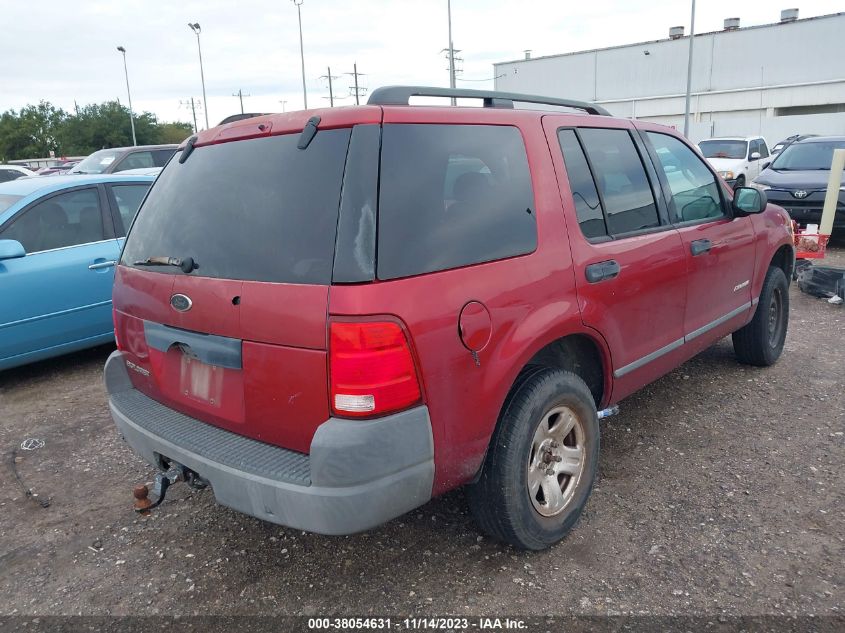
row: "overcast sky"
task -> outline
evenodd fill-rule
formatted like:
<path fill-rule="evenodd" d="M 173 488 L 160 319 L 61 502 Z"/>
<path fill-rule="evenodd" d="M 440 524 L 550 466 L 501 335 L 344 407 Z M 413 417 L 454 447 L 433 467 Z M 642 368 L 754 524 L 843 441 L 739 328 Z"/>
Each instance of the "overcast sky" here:
<path fill-rule="evenodd" d="M 74 105 L 116 99 L 126 103 L 126 87 L 118 45 L 125 46 L 134 110 L 154 112 L 161 120 L 191 121 L 191 112 L 179 102 L 202 95 L 196 39 L 187 22 L 200 22 L 210 125 L 239 110 L 238 99 L 231 94 L 243 89 L 245 111 L 278 111 L 303 108 L 296 8 L 291 0 L 119 0 L 35 0 L 0 0 L 3 27 L 0 39 L 0 112 L 44 100 L 71 111 Z M 522 58 L 524 48 L 539 56 L 666 38 L 670 26 L 684 25 L 689 33 L 690 0 L 452 0 L 453 41 L 462 59 L 458 87 L 492 88 L 493 62 Z M 447 62 L 441 50 L 448 46 L 446 0 L 305 0 L 301 6 L 309 107 L 328 106 L 327 66 L 331 65 L 336 95 L 343 96 L 335 105 L 355 102 L 349 98 L 353 63 L 357 62 L 363 85 L 369 88 L 398 83 L 448 85 Z M 724 17 L 740 17 L 743 26 L 778 22 L 781 9 L 799 6 L 802 18 L 845 10 L 845 2 L 830 0 L 698 0 L 696 32 L 721 30 Z M 199 126 L 204 128 L 204 115 L 198 113 Z"/>

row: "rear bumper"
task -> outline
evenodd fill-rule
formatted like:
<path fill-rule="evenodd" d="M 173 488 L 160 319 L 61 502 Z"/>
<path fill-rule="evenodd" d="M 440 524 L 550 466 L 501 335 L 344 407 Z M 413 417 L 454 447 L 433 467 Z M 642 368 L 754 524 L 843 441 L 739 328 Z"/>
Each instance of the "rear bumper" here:
<path fill-rule="evenodd" d="M 123 353 L 117 350 L 108 359 L 105 369 L 105 379 L 112 416 L 120 433 L 133 450 L 157 468 L 163 459 L 179 462 L 208 480 L 218 502 L 246 514 L 289 527 L 330 535 L 349 534 L 372 528 L 422 505 L 430 499 L 434 477 L 433 442 L 427 407 L 423 406 L 379 419 L 362 421 L 329 419 L 317 429 L 308 455 L 267 444 L 218 428 L 175 411 L 134 389 L 128 376 Z"/>

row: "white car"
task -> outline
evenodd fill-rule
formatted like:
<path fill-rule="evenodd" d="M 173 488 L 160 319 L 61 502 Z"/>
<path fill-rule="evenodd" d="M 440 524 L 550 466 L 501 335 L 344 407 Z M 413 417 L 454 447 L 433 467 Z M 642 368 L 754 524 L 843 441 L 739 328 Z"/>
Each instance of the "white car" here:
<path fill-rule="evenodd" d="M 703 155 L 718 173 L 734 188 L 744 186 L 752 181 L 771 161 L 770 153 L 766 141 L 761 137 L 726 137 L 703 140 L 697 144 Z"/>
<path fill-rule="evenodd" d="M 5 182 L 18 179 L 19 178 L 27 176 L 35 176 L 36 173 L 28 169 L 15 165 L 8 165 L 0 164 L 0 182 Z"/>

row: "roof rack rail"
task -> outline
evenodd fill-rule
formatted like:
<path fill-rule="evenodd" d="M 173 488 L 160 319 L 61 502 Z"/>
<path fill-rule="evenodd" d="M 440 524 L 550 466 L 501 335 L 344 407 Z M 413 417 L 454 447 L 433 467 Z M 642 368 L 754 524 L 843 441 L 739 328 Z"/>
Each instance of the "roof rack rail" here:
<path fill-rule="evenodd" d="M 530 103 L 565 107 L 582 110 L 592 115 L 610 116 L 609 112 L 601 106 L 592 103 L 568 99 L 495 91 L 468 89 L 460 89 L 418 86 L 386 86 L 378 88 L 371 93 L 367 103 L 371 105 L 409 105 L 410 99 L 415 96 L 465 98 L 473 98 L 482 99 L 484 107 L 501 108 L 514 108 L 514 102 Z"/>

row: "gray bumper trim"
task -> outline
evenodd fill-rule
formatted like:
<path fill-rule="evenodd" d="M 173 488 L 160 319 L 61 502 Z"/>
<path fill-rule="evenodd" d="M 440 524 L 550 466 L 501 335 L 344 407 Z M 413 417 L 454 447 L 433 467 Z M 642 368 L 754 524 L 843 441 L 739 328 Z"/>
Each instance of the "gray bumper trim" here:
<path fill-rule="evenodd" d="M 430 499 L 434 476 L 433 445 L 428 409 L 423 406 L 375 420 L 361 421 L 330 419 L 319 427 L 312 442 L 311 455 L 305 455 L 243 437 L 194 419 L 168 408 L 133 389 L 126 371 L 126 360 L 122 352 L 114 352 L 107 361 L 105 375 L 112 415 L 122 436 L 137 453 L 154 466 L 161 455 L 190 468 L 209 481 L 219 503 L 253 516 L 286 526 L 326 534 L 348 534 L 369 529 L 422 505 Z"/>
<path fill-rule="evenodd" d="M 215 427 L 173 410 L 133 389 L 111 395 L 110 401 L 111 408 L 148 434 L 172 445 L 234 470 L 275 480 L 306 486 L 310 485 L 310 461 L 308 455 L 280 448 Z"/>

